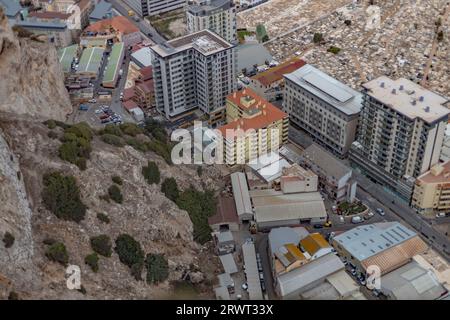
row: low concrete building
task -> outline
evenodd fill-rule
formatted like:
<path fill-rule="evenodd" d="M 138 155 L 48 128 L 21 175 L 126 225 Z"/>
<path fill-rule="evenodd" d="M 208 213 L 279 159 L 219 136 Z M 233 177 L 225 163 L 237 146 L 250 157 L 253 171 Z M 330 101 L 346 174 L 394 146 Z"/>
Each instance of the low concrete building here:
<path fill-rule="evenodd" d="M 218 254 L 221 255 L 227 254 L 231 253 L 235 251 L 235 242 L 232 234 L 229 230 L 227 231 L 222 231 L 216 234 L 216 243 Z"/>
<path fill-rule="evenodd" d="M 90 13 L 89 17 L 89 21 L 90 23 L 94 23 L 104 19 L 109 19 L 113 17 L 115 15 L 113 9 L 112 4 L 103 0 L 101 0 L 96 3 L 94 8 L 92 12 Z"/>
<path fill-rule="evenodd" d="M 356 191 L 356 182 L 352 180 L 352 169 L 344 164 L 325 150 L 316 144 L 312 144 L 304 150 L 299 161 L 302 166 L 309 169 L 319 176 L 319 187 L 325 191 L 330 198 L 340 202 L 344 201 L 353 202 Z"/>
<path fill-rule="evenodd" d="M 237 172 L 232 174 L 231 175 L 231 179 L 233 194 L 237 212 L 240 222 L 248 222 L 253 219 L 253 210 L 251 204 L 247 181 L 245 174 L 241 172 Z"/>
<path fill-rule="evenodd" d="M 281 190 L 284 194 L 306 192 L 314 192 L 318 190 L 318 176 L 311 171 L 303 168 L 297 164 L 295 164 L 290 167 L 284 168 L 280 179 L 280 184 Z"/>
<path fill-rule="evenodd" d="M 242 246 L 242 250 L 244 265 L 244 269 L 246 277 L 248 288 L 249 300 L 263 300 L 263 296 L 262 291 L 259 274 L 256 257 L 255 245 L 251 242 L 245 242 Z"/>
<path fill-rule="evenodd" d="M 229 197 L 221 196 L 223 197 L 219 197 L 216 211 L 215 215 L 208 218 L 208 223 L 213 231 L 217 232 L 222 230 L 239 231 L 239 219 L 237 214 L 235 202 L 233 198 Z"/>
<path fill-rule="evenodd" d="M 226 273 L 230 275 L 238 272 L 238 269 L 236 263 L 232 254 L 230 252 L 229 254 L 221 255 L 219 257 L 225 272 Z"/>
<path fill-rule="evenodd" d="M 286 226 L 295 226 L 303 223 L 318 224 L 326 223 L 327 215 L 324 203 L 319 192 L 297 193 L 293 193 L 285 194 L 281 191 L 277 191 L 273 189 L 265 190 L 253 190 L 249 192 L 253 203 L 255 214 L 255 219 L 258 230 L 265 230 L 277 227 Z"/>
<path fill-rule="evenodd" d="M 342 233 L 332 238 L 332 245 L 344 260 L 350 263 L 355 269 L 358 274 L 365 275 L 368 267 L 374 265 L 379 267 L 381 275 L 386 274 L 410 262 L 414 256 L 427 250 L 428 246 L 416 233 L 397 222 L 381 222 L 357 227 Z"/>
<path fill-rule="evenodd" d="M 381 293 L 391 300 L 436 300 L 448 294 L 447 289 L 441 284 L 432 271 L 426 269 L 421 266 L 415 261 L 411 261 L 405 265 L 385 275 L 381 279 Z"/>
<path fill-rule="evenodd" d="M 447 162 L 442 164 L 440 163 L 432 167 L 431 170 L 423 174 L 416 179 L 411 205 L 421 214 L 437 214 L 450 215 L 450 161 Z"/>

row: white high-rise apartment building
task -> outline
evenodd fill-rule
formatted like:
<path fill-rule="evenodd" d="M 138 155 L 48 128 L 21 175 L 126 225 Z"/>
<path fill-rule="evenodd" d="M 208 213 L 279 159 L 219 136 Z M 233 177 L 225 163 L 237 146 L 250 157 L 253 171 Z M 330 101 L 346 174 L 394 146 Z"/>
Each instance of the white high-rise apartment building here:
<path fill-rule="evenodd" d="M 187 19 L 187 27 L 188 33 L 192 33 L 207 29 L 217 34 L 228 42 L 233 43 L 237 43 L 236 9 L 232 0 L 195 0 L 189 3 L 186 11 Z"/>
<path fill-rule="evenodd" d="M 236 60 L 234 46 L 208 30 L 203 30 L 198 32 L 171 40 L 165 43 L 151 47 L 156 107 L 169 120 L 175 119 L 190 111 L 198 108 L 209 116 L 210 123 L 213 127 L 224 121 L 225 113 L 226 97 L 235 90 Z"/>
<path fill-rule="evenodd" d="M 126 4 L 136 12 L 139 16 L 143 17 L 147 16 L 151 16 L 164 13 L 183 8 L 187 2 L 186 0 L 123 0 Z"/>
<path fill-rule="evenodd" d="M 445 105 L 449 103 L 447 99 L 416 84 L 406 79 L 402 78 L 395 80 L 382 76 L 363 85 L 363 105 L 361 113 L 357 140 L 353 143 L 350 154 L 351 159 L 365 174 L 384 185 L 388 186 L 405 200 L 410 200 L 414 179 L 438 163 L 444 138 L 448 117 L 450 111 Z"/>

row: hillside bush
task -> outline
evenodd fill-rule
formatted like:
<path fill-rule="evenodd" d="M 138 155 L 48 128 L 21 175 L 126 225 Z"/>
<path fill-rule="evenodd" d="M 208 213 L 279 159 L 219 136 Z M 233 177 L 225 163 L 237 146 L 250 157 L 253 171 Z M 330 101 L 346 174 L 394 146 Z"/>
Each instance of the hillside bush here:
<path fill-rule="evenodd" d="M 110 238 L 108 235 L 103 234 L 98 236 L 92 237 L 90 239 L 91 249 L 92 247 L 93 251 L 101 255 L 106 257 L 110 257 L 112 253 L 112 246 Z"/>

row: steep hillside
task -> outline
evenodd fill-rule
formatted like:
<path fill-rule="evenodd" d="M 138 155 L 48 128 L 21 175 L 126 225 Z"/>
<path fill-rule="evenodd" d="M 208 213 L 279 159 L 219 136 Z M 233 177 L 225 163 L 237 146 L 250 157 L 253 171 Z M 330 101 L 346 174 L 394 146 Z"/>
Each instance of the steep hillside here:
<path fill-rule="evenodd" d="M 66 116 L 72 111 L 68 93 L 64 86 L 62 72 L 57 60 L 57 53 L 54 47 L 37 39 L 23 38 L 16 36 L 8 24 L 7 19 L 0 8 L 0 11 L 0 113 L 23 115 L 45 119 L 50 118 L 61 120 L 65 120 Z"/>

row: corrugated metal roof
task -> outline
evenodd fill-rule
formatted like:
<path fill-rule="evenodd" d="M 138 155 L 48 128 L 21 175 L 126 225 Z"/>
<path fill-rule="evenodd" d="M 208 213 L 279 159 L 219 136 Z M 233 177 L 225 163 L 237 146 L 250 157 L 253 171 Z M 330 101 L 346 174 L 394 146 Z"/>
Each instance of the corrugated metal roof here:
<path fill-rule="evenodd" d="M 340 259 L 334 254 L 330 253 L 312 261 L 300 267 L 279 276 L 278 279 L 278 285 L 282 296 L 285 297 L 298 291 L 310 284 L 325 278 L 334 273 L 344 268 L 344 265 Z"/>
<path fill-rule="evenodd" d="M 329 248 L 331 247 L 327 241 L 323 238 L 323 236 L 318 233 L 314 233 L 309 235 L 305 238 L 300 241 L 300 243 L 304 250 L 309 253 L 309 255 L 313 256 L 316 252 L 323 248 Z"/>
<path fill-rule="evenodd" d="M 225 273 L 232 274 L 238 272 L 238 269 L 233 256 L 231 253 L 229 254 L 219 256 L 219 258 L 223 266 Z"/>
<path fill-rule="evenodd" d="M 253 243 L 247 242 L 242 245 L 242 249 L 245 267 L 245 272 L 247 280 L 249 297 L 250 300 L 262 300 L 263 298 L 260 281 L 259 274 L 257 266 L 256 257 L 255 247 Z"/>
<path fill-rule="evenodd" d="M 245 174 L 241 172 L 237 172 L 232 174 L 231 175 L 231 180 L 234 198 L 238 215 L 241 216 L 247 214 L 253 214 L 247 182 Z"/>

